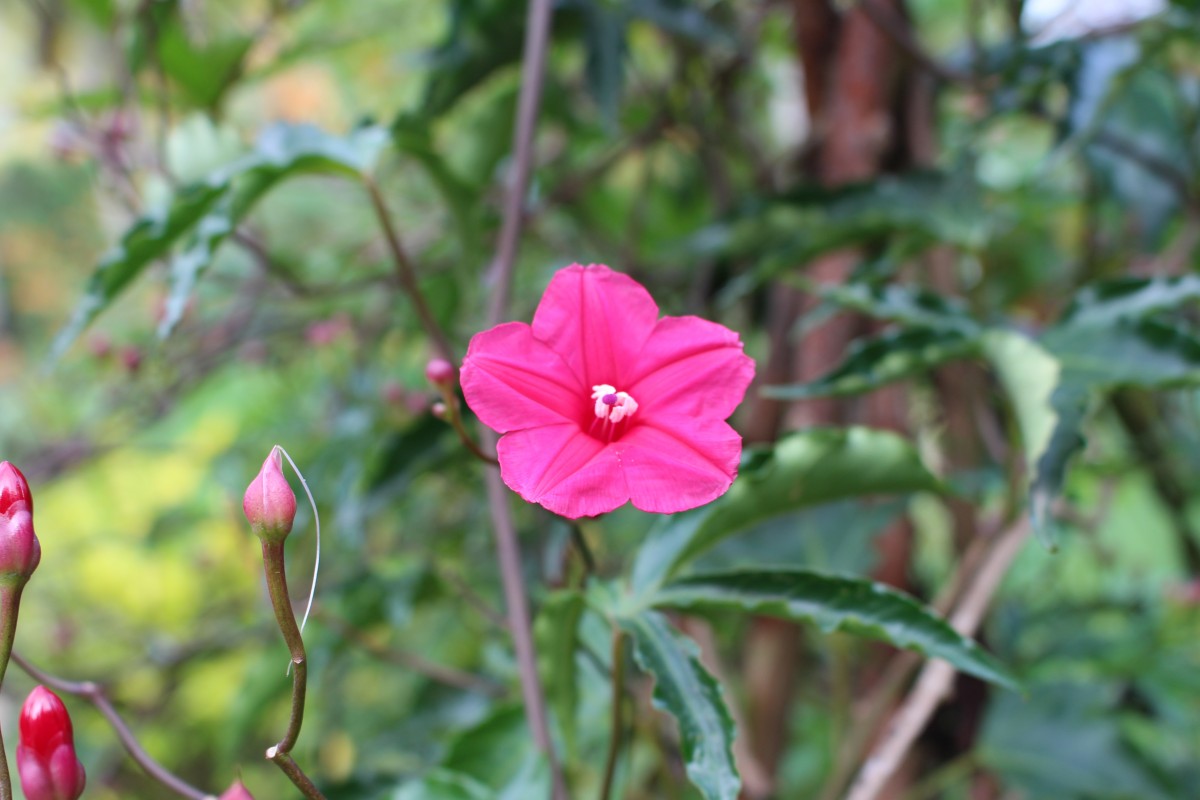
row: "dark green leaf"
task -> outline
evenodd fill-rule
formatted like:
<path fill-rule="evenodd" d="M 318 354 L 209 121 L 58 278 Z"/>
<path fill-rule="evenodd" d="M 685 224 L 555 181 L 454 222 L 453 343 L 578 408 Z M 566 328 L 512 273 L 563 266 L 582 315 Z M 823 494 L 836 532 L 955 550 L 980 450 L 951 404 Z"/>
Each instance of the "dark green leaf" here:
<path fill-rule="evenodd" d="M 535 750 L 529 735 L 523 706 L 510 703 L 498 709 L 480 723 L 457 736 L 451 744 L 442 766 L 451 771 L 471 777 L 497 792 L 519 775 L 526 756 Z"/>
<path fill-rule="evenodd" d="M 1092 326 L 1101 327 L 1114 324 L 1119 320 L 1140 318 L 1157 311 L 1175 308 L 1185 303 L 1200 300 L 1200 276 L 1186 275 L 1175 277 L 1143 278 L 1126 278 L 1089 285 L 1080 291 L 1066 311 L 1059 325 L 1075 327 Z"/>
<path fill-rule="evenodd" d="M 634 644 L 634 658 L 641 669 L 654 677 L 653 703 L 656 707 L 672 715 L 679 725 L 683 757 L 689 778 L 706 800 L 736 800 L 742 785 L 731 753 L 735 733 L 733 720 L 723 701 L 721 686 L 709 675 L 700 662 L 696 645 L 673 630 L 666 618 L 657 612 L 646 611 L 629 618 L 620 620 L 621 627 L 630 633 Z"/>
<path fill-rule="evenodd" d="M 1168 794 L 1122 739 L 1122 724 L 1118 704 L 1120 688 L 1112 684 L 1093 680 L 1086 683 L 1057 683 L 1038 686 L 1028 698 L 1007 694 L 996 697 L 987 712 L 977 752 L 981 763 L 1033 798 L 1088 798 L 1092 800 L 1164 800 L 1181 795 Z"/>
<path fill-rule="evenodd" d="M 745 453 L 739 477 L 727 494 L 703 508 L 669 518 L 641 545 L 633 571 L 633 583 L 639 590 L 668 579 L 694 557 L 725 538 L 766 519 L 801 508 L 855 496 L 941 490 L 941 482 L 926 469 L 912 445 L 895 433 L 858 427 L 839 429 L 813 429 L 794 433 L 780 440 L 774 447 L 749 450 Z"/>
<path fill-rule="evenodd" d="M 1200 381 L 1200 340 L 1183 328 L 1148 319 L 1117 319 L 1110 324 L 1082 326 L 1067 324 L 1052 329 L 1043 336 L 1042 345 L 1061 362 L 1063 374 L 1061 380 L 1062 385 L 1098 388 L 1132 385 L 1148 388 L 1166 388 L 1195 385 Z"/>
<path fill-rule="evenodd" d="M 818 286 L 818 290 L 823 297 L 841 306 L 854 309 L 877 319 L 896 322 L 915 328 L 923 328 L 941 332 L 956 332 L 966 336 L 979 334 L 980 327 L 961 303 L 949 297 L 914 286 L 891 284 L 876 285 L 860 282 L 841 285 Z"/>
<path fill-rule="evenodd" d="M 813 622 L 824 632 L 842 631 L 871 638 L 947 661 L 959 670 L 1012 689 L 1017 686 L 1014 676 L 972 640 L 957 633 L 950 625 L 910 596 L 882 584 L 863 579 L 839 577 L 806 570 L 783 571 L 747 570 L 688 576 L 659 589 L 652 598 L 653 605 L 686 608 L 735 608 L 756 614 Z"/>
<path fill-rule="evenodd" d="M 912 328 L 855 343 L 844 361 L 831 372 L 812 382 L 787 386 L 769 386 L 762 389 L 763 396 L 787 400 L 812 397 L 860 394 L 908 377 L 925 373 L 946 362 L 970 356 L 978 352 L 979 339 L 953 330 L 937 330 L 925 328 Z"/>

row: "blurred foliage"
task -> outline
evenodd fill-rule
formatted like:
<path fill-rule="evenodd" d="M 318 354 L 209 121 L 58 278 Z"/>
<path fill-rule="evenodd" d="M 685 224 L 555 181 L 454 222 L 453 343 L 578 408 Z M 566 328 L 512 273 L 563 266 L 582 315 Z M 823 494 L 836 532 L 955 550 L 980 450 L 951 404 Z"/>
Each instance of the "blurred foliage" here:
<path fill-rule="evenodd" d="M 899 384 L 907 391 L 905 433 L 855 426 L 795 431 L 747 449 L 739 482 L 712 506 L 658 521 L 627 508 L 571 528 L 534 506 L 517 507 L 544 682 L 569 782 L 580 798 L 597 794 L 607 748 L 611 624 L 630 631 L 639 706 L 615 776 L 620 798 L 734 797 L 732 708 L 751 692 L 741 671 L 718 683 L 670 608 L 703 609 L 728 664 L 740 666 L 752 610 L 934 652 L 998 684 L 1020 677 L 1024 693 L 970 683 L 983 698 L 971 728 L 949 707 L 934 720 L 909 797 L 1176 798 L 1200 796 L 1200 499 L 1193 478 L 1199 469 L 1200 7 L 1181 1 L 1139 23 L 1053 37 L 1013 24 L 1007 2 L 912 0 L 913 36 L 965 79 L 940 86 L 932 116 L 939 148 L 932 160 L 838 188 L 815 182 L 790 4 L 695 0 L 558 0 L 512 317 L 526 320 L 553 270 L 573 262 L 605 262 L 644 281 L 666 314 L 699 314 L 737 329 L 763 372 L 772 347 L 768 307 L 781 292 L 813 295 L 789 342 L 848 309 L 872 322 L 827 375 L 761 387 L 764 397 L 854 399 Z M 510 150 L 526 4 L 512 0 L 337 2 L 333 0 L 33 0 L 0 8 L 0 451 L 32 481 L 44 561 L 26 590 L 16 648 L 53 674 L 103 682 L 149 752 L 187 780 L 218 793 L 239 773 L 260 799 L 286 796 L 289 784 L 261 754 L 281 733 L 288 711 L 287 655 L 269 613 L 258 552 L 238 502 L 272 443 L 286 446 L 313 488 L 326 532 L 309 644 L 309 703 L 296 757 L 332 800 L 545 797 L 550 771 L 529 740 L 508 636 L 480 467 L 433 414 L 422 369 L 434 350 L 396 276 L 368 188 L 376 186 L 419 272 L 419 288 L 458 352 L 481 326 Z M 931 602 L 964 555 L 953 514 L 964 505 L 986 522 L 1030 514 L 1041 539 L 1022 550 L 979 637 L 995 657 L 953 634 L 921 604 L 873 584 L 881 531 L 903 517 L 915 530 L 907 590 Z M 805 637 L 778 797 L 816 797 L 834 773 L 851 706 L 846 681 L 868 677 L 883 652 L 846 633 Z M 69 697 L 92 798 L 162 798 L 90 707 Z M 303 506 L 288 548 L 293 588 L 306 587 L 314 550 L 311 513 Z M 947 418 L 960 402 L 988 445 L 972 464 L 959 463 Z M 854 273 L 844 285 L 821 285 L 804 266 L 831 252 L 854 253 Z M 30 679 L 10 668 L 0 722 L 7 734 Z M 584 587 L 574 536 L 590 544 L 599 574 Z M 944 376 L 953 365 L 974 370 L 977 398 Z M 680 728 L 649 711 L 652 701 L 679 720 Z"/>

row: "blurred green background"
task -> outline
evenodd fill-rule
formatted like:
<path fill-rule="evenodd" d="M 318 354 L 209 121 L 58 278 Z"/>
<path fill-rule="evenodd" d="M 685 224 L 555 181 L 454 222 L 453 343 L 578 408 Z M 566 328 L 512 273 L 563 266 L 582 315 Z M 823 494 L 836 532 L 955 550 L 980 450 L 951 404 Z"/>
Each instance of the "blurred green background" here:
<path fill-rule="evenodd" d="M 25 592 L 16 649 L 55 675 L 103 682 L 147 749 L 174 772 L 217 794 L 239 774 L 259 799 L 290 796 L 287 782 L 260 754 L 282 733 L 288 706 L 287 655 L 269 612 L 258 547 L 241 514 L 240 497 L 273 443 L 286 446 L 311 485 L 323 518 L 322 569 L 307 637 L 311 661 L 308 712 L 296 756 L 331 798 L 478 797 L 445 775 L 518 799 L 531 753 L 503 611 L 481 470 L 429 408 L 423 365 L 434 352 L 397 280 L 368 196 L 352 165 L 371 173 L 420 272 L 421 289 L 459 352 L 482 324 L 511 144 L 525 5 L 515 0 L 240 2 L 221 0 L 29 0 L 0 6 L 0 453 L 30 477 L 44 559 Z M 843 362 L 849 340 L 929 328 L 926 312 L 821 293 L 823 259 L 850 252 L 844 287 L 921 287 L 979 325 L 1039 340 L 1063 375 L 1091 369 L 1102 378 L 1058 385 L 1090 393 L 1070 471 L 1040 488 L 1053 495 L 1058 552 L 1029 541 L 993 605 L 980 639 L 1028 680 L 1028 696 L 968 687 L 934 722 L 894 798 L 1186 798 L 1200 795 L 1200 507 L 1197 503 L 1199 345 L 1192 345 L 1200 204 L 1200 23 L 1195 4 L 1097 3 L 1118 16 L 1090 23 L 1000 0 L 881 2 L 891 64 L 868 76 L 887 89 L 882 115 L 846 122 L 813 98 L 813 64 L 869 57 L 839 39 L 830 51 L 805 49 L 807 23 L 837 12 L 846 31 L 864 4 L 703 0 L 559 0 L 511 318 L 527 320 L 552 272 L 570 262 L 605 262 L 644 281 L 666 314 L 700 314 L 739 330 L 766 383 L 805 383 Z M 761 523 L 706 555 L 710 564 L 785 564 L 888 579 L 932 599 L 966 549 L 962 520 L 1027 510 L 1020 426 L 993 369 L 947 374 L 942 350 L 889 343 L 878 361 L 852 363 L 835 413 L 749 399 L 733 423 L 760 444 L 807 425 L 857 422 L 900 429 L 956 493 L 828 504 Z M 856 639 L 807 632 L 798 642 L 783 734 L 766 797 L 818 797 L 829 784 L 857 694 L 885 657 Z M 570 688 L 545 679 L 581 723 L 564 759 L 579 797 L 596 794 L 607 738 L 608 670 L 588 653 L 609 647 L 601 619 L 585 618 Z M 92 798 L 161 798 L 92 708 L 68 696 Z M 1175 280 L 1136 313 L 1188 340 L 1126 339 L 1121 322 L 1062 344 L 1073 296 L 1109 299 L 1153 276 Z M 690 797 L 670 740 L 645 709 L 620 774 L 621 797 Z M 573 578 L 568 525 L 516 500 L 534 606 Z M 653 522 L 628 508 L 580 525 L 606 575 L 621 573 Z M 718 616 L 713 623 L 738 704 L 756 693 L 754 621 Z M 314 553 L 312 516 L 303 501 L 288 551 L 294 595 L 305 596 Z M 178 221 L 198 191 L 229 191 L 211 209 L 237 233 L 210 237 Z M 860 314 L 853 335 L 794 370 L 790 360 L 847 307 Z M 0 720 L 12 762 L 16 713 L 32 681 L 13 667 L 0 697 Z M 836 167 L 836 143 L 864 141 L 879 152 L 867 169 Z M 904 379 L 887 422 L 859 393 Z M 139 260 L 128 232 L 138 223 L 164 246 Z M 900 555 L 877 544 L 899 524 L 909 533 Z M 562 636 L 543 614 L 538 639 L 550 651 Z M 927 56 L 954 74 L 931 74 Z"/>

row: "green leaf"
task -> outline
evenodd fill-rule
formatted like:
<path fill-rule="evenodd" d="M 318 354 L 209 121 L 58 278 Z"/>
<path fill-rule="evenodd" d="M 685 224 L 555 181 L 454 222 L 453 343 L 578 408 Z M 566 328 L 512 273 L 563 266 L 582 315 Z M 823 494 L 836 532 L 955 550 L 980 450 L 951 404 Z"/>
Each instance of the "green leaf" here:
<path fill-rule="evenodd" d="M 391 800 L 496 800 L 496 793 L 470 776 L 443 769 L 435 769 L 416 782 L 411 782 L 396 790 Z"/>
<path fill-rule="evenodd" d="M 734 608 L 756 614 L 815 623 L 824 633 L 842 631 L 884 641 L 898 647 L 946 660 L 958 670 L 1009 688 L 1018 687 L 1014 676 L 972 640 L 959 634 L 934 612 L 910 596 L 882 584 L 863 579 L 839 577 L 807 570 L 774 571 L 762 570 L 741 570 L 685 577 L 658 590 L 650 601 L 656 606 L 709 609 Z"/>
<path fill-rule="evenodd" d="M 929 472 L 910 443 L 893 432 L 858 427 L 839 429 L 812 429 L 788 435 L 771 447 L 751 449 L 744 454 L 740 475 L 727 494 L 701 509 L 667 518 L 641 546 L 633 570 L 633 585 L 641 590 L 670 578 L 695 556 L 728 537 L 766 519 L 809 506 L 857 496 L 941 490 L 943 484 Z"/>
<path fill-rule="evenodd" d="M 1039 344 L 1018 332 L 992 329 L 984 335 L 982 344 L 984 356 L 992 366 L 1012 406 L 1025 453 L 1026 471 L 1030 484 L 1030 505 L 1034 530 L 1045 545 L 1053 550 L 1057 538 L 1051 529 L 1049 509 L 1050 503 L 1060 490 L 1068 459 L 1083 446 L 1078 436 L 1078 427 L 1082 419 L 1077 398 L 1059 394 L 1054 402 L 1061 372 L 1061 364 Z"/>
<path fill-rule="evenodd" d="M 664 616 L 654 611 L 646 611 L 630 618 L 620 619 L 620 626 L 632 636 L 635 661 L 642 670 L 654 677 L 653 700 L 655 707 L 672 715 L 679 725 L 683 757 L 688 777 L 706 800 L 736 800 L 741 784 L 732 755 L 732 745 L 735 734 L 733 720 L 723 700 L 721 687 L 700 663 L 697 645 L 674 631 Z"/>
<path fill-rule="evenodd" d="M 965 335 L 980 334 L 980 327 L 962 304 L 949 297 L 915 286 L 907 286 L 889 283 L 880 285 L 859 282 L 841 285 L 821 285 L 817 287 L 822 297 L 844 307 L 853 309 L 877 319 L 901 323 L 907 326 L 943 332 L 953 331 Z"/>
<path fill-rule="evenodd" d="M 1061 362 L 1063 373 L 1062 384 L 1094 388 L 1110 388 L 1126 385 L 1157 389 L 1196 385 L 1200 380 L 1200 340 L 1184 329 L 1151 319 L 1121 319 L 1096 327 L 1067 324 L 1051 329 L 1042 338 L 1042 345 Z"/>
<path fill-rule="evenodd" d="M 495 791 L 500 791 L 509 783 L 520 776 L 526 757 L 536 751 L 529 736 L 524 710 L 520 704 L 508 704 L 500 707 L 477 725 L 460 733 L 451 743 L 442 765 L 446 769 L 471 777 Z"/>
<path fill-rule="evenodd" d="M 576 708 L 578 703 L 576 657 L 578 629 L 585 606 L 583 594 L 573 590 L 564 590 L 551 593 L 542 604 L 534 628 L 534 634 L 540 661 L 539 666 L 547 698 L 556 715 L 568 752 L 574 752 L 576 737 Z"/>
<path fill-rule="evenodd" d="M 166 210 L 139 219 L 95 269 L 70 321 L 58 335 L 52 349 L 52 357 L 60 357 L 84 329 L 128 287 L 152 262 L 166 256 L 183 237 L 194 231 L 185 251 L 172 263 L 166 309 L 158 335 L 167 336 L 181 316 L 196 281 L 213 260 L 216 250 L 262 195 L 286 177 L 303 174 L 337 174 L 357 178 L 369 171 L 389 139 L 386 130 L 373 126 L 362 127 L 345 137 L 333 136 L 311 126 L 280 123 L 266 128 L 252 153 L 213 174 L 206 181 L 181 189 Z"/>
<path fill-rule="evenodd" d="M 275 124 L 264 130 L 252 155 L 230 167 L 230 194 L 199 221 L 194 235 L 184 251 L 175 258 L 170 268 L 170 287 L 158 333 L 161 339 L 167 337 L 181 318 L 196 282 L 212 262 L 219 247 L 264 194 L 284 179 L 298 175 L 330 174 L 359 179 L 368 174 L 388 140 L 387 130 L 376 126 L 368 126 L 356 130 L 346 137 L 333 136 L 309 125 Z"/>
<path fill-rule="evenodd" d="M 793 400 L 813 397 L 861 394 L 910 376 L 922 374 L 941 364 L 975 354 L 979 346 L 978 339 L 955 330 L 940 330 L 925 328 L 910 328 L 869 340 L 855 342 L 845 360 L 831 372 L 809 383 L 781 386 L 767 386 L 762 389 L 763 396 L 786 400 Z"/>
<path fill-rule="evenodd" d="M 1139 278 L 1125 278 L 1088 285 L 1079 292 L 1063 315 L 1060 325 L 1075 327 L 1105 327 L 1122 320 L 1143 317 L 1154 312 L 1174 308 L 1188 302 L 1200 300 L 1200 276 L 1186 275 L 1175 277 Z"/>
<path fill-rule="evenodd" d="M 68 323 L 58 335 L 52 348 L 52 357 L 59 358 L 84 329 L 153 261 L 166 255 L 178 239 L 189 231 L 228 191 L 228 181 L 221 179 L 194 185 L 181 190 L 168 209 L 145 216 L 135 222 L 118 243 L 99 263 L 89 280 L 83 296 Z"/>

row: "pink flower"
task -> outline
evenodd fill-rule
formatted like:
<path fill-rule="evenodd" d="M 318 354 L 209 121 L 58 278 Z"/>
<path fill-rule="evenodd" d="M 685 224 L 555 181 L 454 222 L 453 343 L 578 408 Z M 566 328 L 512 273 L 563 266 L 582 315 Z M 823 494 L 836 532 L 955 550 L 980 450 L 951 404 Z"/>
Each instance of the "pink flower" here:
<path fill-rule="evenodd" d="M 76 800 L 82 793 L 86 783 L 84 770 L 75 753 L 71 720 L 63 703 L 53 692 L 42 686 L 36 686 L 23 704 L 19 721 L 20 740 L 16 752 L 19 778 L 27 800 Z"/>
<path fill-rule="evenodd" d="M 254 800 L 252 795 L 240 780 L 236 780 L 220 797 L 219 800 Z"/>
<path fill-rule="evenodd" d="M 20 470 L 6 460 L 0 463 L 0 584 L 15 584 L 23 586 L 39 564 L 41 555 L 40 544 L 34 530 L 33 519 L 33 499 L 27 482 Z"/>
<path fill-rule="evenodd" d="M 274 446 L 265 460 L 258 474 L 245 491 L 243 501 L 243 511 L 255 534 L 266 541 L 282 542 L 291 531 L 296 513 L 296 498 L 282 471 L 282 456 L 279 446 Z"/>
<path fill-rule="evenodd" d="M 502 434 L 497 451 L 503 481 L 518 494 L 568 518 L 597 515 L 631 502 L 644 511 L 671 513 L 699 506 L 723 494 L 736 476 L 742 439 L 725 421 L 739 404 L 754 373 L 754 361 L 744 354 L 738 334 L 720 325 L 694 317 L 658 317 L 658 308 L 644 286 L 602 265 L 573 265 L 558 272 L 548 286 L 530 324 L 509 322 L 473 336 L 460 375 L 466 402 L 483 423 Z"/>

